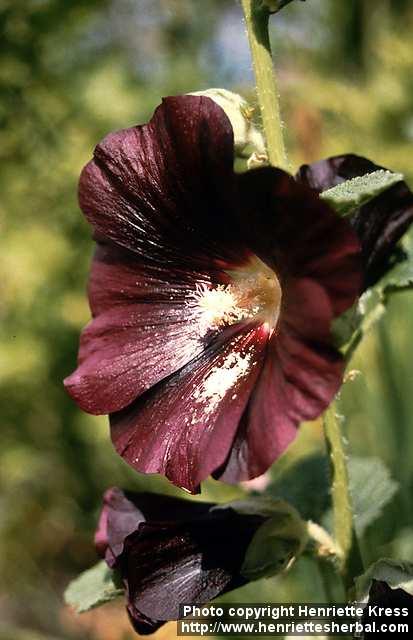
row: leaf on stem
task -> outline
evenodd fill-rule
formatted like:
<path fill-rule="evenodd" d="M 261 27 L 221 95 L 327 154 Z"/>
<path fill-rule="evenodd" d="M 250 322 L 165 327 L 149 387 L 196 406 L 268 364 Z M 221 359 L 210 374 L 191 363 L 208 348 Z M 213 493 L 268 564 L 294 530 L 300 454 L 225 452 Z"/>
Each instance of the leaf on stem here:
<path fill-rule="evenodd" d="M 271 484 L 267 487 L 266 492 L 276 497 L 284 499 L 295 507 L 303 518 L 320 522 L 323 515 L 331 505 L 329 468 L 327 456 L 317 453 L 300 458 L 278 473 Z"/>
<path fill-rule="evenodd" d="M 302 458 L 282 471 L 265 491 L 273 496 L 286 500 L 300 512 L 301 517 L 324 525 L 331 531 L 332 527 L 331 520 L 332 516 L 331 507 L 330 482 L 327 457 L 320 454 L 316 454 Z M 381 514 L 384 507 L 393 498 L 399 487 L 398 483 L 392 478 L 386 465 L 379 458 L 351 456 L 348 461 L 349 485 L 355 519 L 355 526 L 357 534 L 361 537 L 365 531 Z"/>
<path fill-rule="evenodd" d="M 65 602 L 74 609 L 76 613 L 83 613 L 113 600 L 122 595 L 124 592 L 119 579 L 116 573 L 108 567 L 105 561 L 100 561 L 90 569 L 84 572 L 70 583 L 67 588 L 64 595 Z"/>
<path fill-rule="evenodd" d="M 391 295 L 400 291 L 412 288 L 413 284 L 413 233 L 408 233 L 401 240 L 398 251 L 394 256 L 393 265 L 375 286 L 368 289 L 363 293 L 356 305 L 343 314 L 333 322 L 332 333 L 335 345 L 343 350 L 345 357 L 349 360 L 356 347 L 364 336 L 382 316 Z"/>
<path fill-rule="evenodd" d="M 355 209 L 359 207 L 388 189 L 395 184 L 403 180 L 403 175 L 400 173 L 395 173 L 385 170 L 378 170 L 343 182 L 321 193 L 320 198 L 327 202 L 334 210 L 342 216 L 347 216 Z"/>
<path fill-rule="evenodd" d="M 399 486 L 397 482 L 391 478 L 390 472 L 384 463 L 378 458 L 350 457 L 348 464 L 348 468 L 350 484 L 350 491 L 352 499 L 355 522 L 355 527 L 357 535 L 361 537 L 368 526 L 372 523 L 381 515 L 383 508 L 393 497 L 398 490 Z"/>

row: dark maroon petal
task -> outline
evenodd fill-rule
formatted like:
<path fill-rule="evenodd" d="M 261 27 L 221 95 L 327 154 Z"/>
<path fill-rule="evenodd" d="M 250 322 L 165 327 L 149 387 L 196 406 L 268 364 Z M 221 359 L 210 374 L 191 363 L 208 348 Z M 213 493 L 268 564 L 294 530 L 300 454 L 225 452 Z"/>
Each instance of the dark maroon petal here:
<path fill-rule="evenodd" d="M 151 269 L 149 265 L 142 265 L 138 256 L 124 248 L 110 243 L 98 244 L 92 263 L 88 287 L 89 300 L 93 316 L 96 316 L 115 307 L 126 307 L 137 302 L 154 303 L 177 301 L 182 303 L 192 296 L 197 287 L 212 284 L 225 284 L 229 282 L 229 276 L 222 270 L 197 271 L 193 266 L 190 270 L 167 267 L 163 264 Z"/>
<path fill-rule="evenodd" d="M 101 414 L 117 411 L 127 406 L 139 395 L 161 380 L 175 372 L 204 350 L 206 339 L 210 340 L 212 335 L 202 324 L 202 314 L 195 302 L 200 289 L 230 282 L 230 276 L 222 271 L 206 273 L 159 268 L 155 270 L 145 269 L 140 265 L 133 253 L 112 244 L 98 246 L 92 265 L 89 287 L 89 297 L 92 314 L 96 317 L 83 331 L 81 336 L 77 370 L 64 381 L 68 392 L 86 412 Z"/>
<path fill-rule="evenodd" d="M 94 538 L 95 547 L 97 552 L 101 557 L 105 557 L 107 549 L 109 544 L 108 537 L 108 522 L 109 510 L 107 507 L 107 502 L 110 498 L 111 491 L 116 491 L 116 489 L 110 489 L 105 492 L 104 498 L 104 506 L 101 512 L 98 523 Z"/>
<path fill-rule="evenodd" d="M 118 247 L 112 243 L 98 244 L 91 265 L 88 286 L 88 294 L 91 311 L 94 317 L 115 307 L 128 305 L 145 300 L 146 292 L 149 287 L 151 293 L 159 287 L 159 280 L 153 275 L 142 273 L 142 268 L 133 253 L 122 247 Z"/>
<path fill-rule="evenodd" d="M 155 621 L 145 616 L 130 602 L 125 606 L 131 623 L 135 631 L 140 635 L 147 635 L 152 634 L 158 629 L 165 624 L 165 621 Z"/>
<path fill-rule="evenodd" d="M 320 192 L 327 190 L 343 182 L 384 168 L 363 157 L 352 154 L 345 154 L 324 159 L 311 164 L 302 165 L 299 169 L 296 175 L 296 179 L 300 182 Z"/>
<path fill-rule="evenodd" d="M 330 346 L 330 325 L 333 315 L 330 300 L 323 288 L 309 279 L 289 283 L 288 296 L 278 334 L 272 337 L 267 358 L 251 397 L 238 431 L 229 457 L 219 474 L 220 479 L 229 482 L 236 482 L 259 476 L 280 456 L 295 436 L 297 427 L 300 422 L 318 417 L 332 400 L 341 383 L 344 364 L 340 354 Z"/>
<path fill-rule="evenodd" d="M 238 423 L 260 370 L 268 337 L 268 329 L 264 326 L 241 326 L 231 330 L 231 334 L 210 346 L 202 355 L 169 379 L 159 384 L 125 410 L 111 416 L 112 438 L 118 453 L 137 470 L 146 473 L 163 473 L 175 484 L 190 491 L 196 491 L 200 483 L 225 460 L 232 442 Z"/>
<path fill-rule="evenodd" d="M 376 283 L 387 270 L 391 256 L 398 241 L 410 226 L 413 220 L 413 194 L 404 182 L 399 182 L 357 210 L 352 217 L 352 224 L 361 241 L 365 268 L 365 288 L 369 287 Z"/>
<path fill-rule="evenodd" d="M 80 178 L 79 195 L 81 208 L 99 236 L 108 238 L 138 254 L 141 260 L 151 265 L 188 265 L 192 268 L 211 268 L 217 264 L 236 264 L 245 259 L 246 248 L 241 246 L 234 223 L 233 133 L 230 123 L 223 110 L 209 98 L 194 96 L 165 98 L 148 124 L 110 134 L 96 147 L 93 161 L 86 166 Z"/>
<path fill-rule="evenodd" d="M 372 580 L 367 605 L 364 610 L 362 618 L 363 625 L 369 625 L 368 629 L 363 635 L 363 639 L 368 640 L 380 636 L 389 638 L 392 635 L 388 631 L 381 633 L 376 630 L 372 631 L 374 628 L 374 623 L 377 624 L 377 610 L 383 611 L 386 609 L 388 615 L 390 607 L 392 614 L 385 616 L 386 625 L 402 623 L 406 624 L 410 630 L 413 622 L 413 596 L 409 593 L 400 588 L 391 588 L 386 582 L 377 580 Z M 399 616 L 402 611 L 404 612 L 402 617 Z M 402 637 L 402 634 L 395 633 L 400 637 Z"/>
<path fill-rule="evenodd" d="M 179 616 L 179 605 L 186 603 L 205 604 L 225 592 L 238 587 L 246 582 L 240 573 L 246 550 L 262 518 L 238 515 L 230 509 L 213 511 L 205 518 L 183 524 L 163 525 L 156 522 L 143 525 L 139 533 L 130 536 L 126 541 L 122 573 L 127 584 L 127 592 L 129 603 L 128 609 L 131 616 L 137 615 L 140 628 L 142 616 L 153 623 L 170 620 L 176 620 Z"/>
<path fill-rule="evenodd" d="M 194 503 L 163 495 L 144 493 L 137 494 L 123 491 L 117 488 L 113 488 L 106 491 L 103 501 L 103 505 L 95 538 L 95 545 L 99 555 L 105 558 L 109 566 L 113 567 L 123 553 L 125 539 L 132 533 L 139 530 L 141 524 L 147 520 L 155 520 L 159 522 L 173 522 L 191 520 L 204 515 L 212 505 L 208 503 Z"/>
<path fill-rule="evenodd" d="M 104 503 L 95 537 L 95 545 L 99 554 L 104 556 L 110 568 L 114 566 L 118 558 L 122 554 L 124 547 L 124 542 L 127 536 L 137 530 L 141 523 L 145 521 L 145 516 L 133 502 L 127 498 L 124 492 L 116 488 L 107 490 L 104 496 Z"/>
<path fill-rule="evenodd" d="M 203 336 L 199 332 L 197 319 L 183 299 L 172 302 L 148 303 L 143 302 L 130 305 L 127 312 L 120 306 L 104 312 L 92 321 L 82 332 L 79 351 L 79 367 L 64 382 L 68 391 L 82 409 L 91 413 L 102 414 L 117 411 L 127 406 L 138 396 L 158 382 L 181 368 L 204 350 Z"/>
<path fill-rule="evenodd" d="M 375 283 L 385 272 L 395 245 L 408 228 L 413 220 L 413 194 L 405 182 L 401 181 L 388 189 L 361 207 L 355 210 L 351 217 L 351 223 L 361 242 L 363 259 L 365 270 L 364 286 L 368 287 Z M 305 165 L 301 167 L 297 175 L 298 180 L 319 191 L 328 189 L 342 182 L 383 168 L 362 157 L 350 154 L 326 159 L 310 165 Z"/>
<path fill-rule="evenodd" d="M 240 199 L 243 204 L 242 219 L 243 232 L 249 239 L 251 247 L 256 254 L 273 267 L 280 277 L 310 278 L 324 288 L 329 296 L 335 314 L 340 314 L 355 302 L 361 286 L 360 261 L 360 248 L 355 234 L 347 221 L 338 217 L 318 196 L 313 190 L 296 182 L 291 176 L 280 170 L 272 168 L 262 168 L 242 174 L 239 178 Z"/>

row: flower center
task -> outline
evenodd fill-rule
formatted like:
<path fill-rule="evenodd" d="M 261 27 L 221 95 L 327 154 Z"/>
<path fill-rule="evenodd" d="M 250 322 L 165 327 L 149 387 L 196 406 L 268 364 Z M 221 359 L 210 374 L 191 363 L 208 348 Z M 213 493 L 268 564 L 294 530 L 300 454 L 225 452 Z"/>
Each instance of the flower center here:
<path fill-rule="evenodd" d="M 272 332 L 276 326 L 279 317 L 282 294 L 280 283 L 275 272 L 262 262 L 257 256 L 250 260 L 248 265 L 240 269 L 228 271 L 232 279 L 231 285 L 217 285 L 210 289 L 207 285 L 199 285 L 195 297 L 197 306 L 200 313 L 200 328 L 202 333 L 231 325 L 246 319 L 254 318 L 268 324 L 269 330 Z"/>

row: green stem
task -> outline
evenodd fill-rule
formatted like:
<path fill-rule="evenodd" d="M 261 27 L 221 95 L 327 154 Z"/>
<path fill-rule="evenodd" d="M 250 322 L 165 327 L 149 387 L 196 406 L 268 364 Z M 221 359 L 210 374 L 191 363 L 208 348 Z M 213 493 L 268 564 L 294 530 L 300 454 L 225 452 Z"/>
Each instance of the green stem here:
<path fill-rule="evenodd" d="M 283 131 L 277 86 L 273 65 L 271 51 L 268 28 L 269 16 L 268 10 L 259 6 L 259 0 L 240 0 L 244 13 L 256 82 L 257 97 L 260 108 L 269 161 L 272 165 L 287 169 L 288 165 L 283 135 Z"/>
<path fill-rule="evenodd" d="M 335 539 L 341 551 L 341 556 L 339 560 L 339 570 L 343 578 L 345 589 L 349 593 L 354 586 L 353 582 L 355 577 L 363 572 L 363 564 L 355 530 L 350 491 L 345 446 L 334 402 L 324 414 L 324 427 L 327 447 L 331 462 L 333 478 L 332 489 L 333 519 Z"/>

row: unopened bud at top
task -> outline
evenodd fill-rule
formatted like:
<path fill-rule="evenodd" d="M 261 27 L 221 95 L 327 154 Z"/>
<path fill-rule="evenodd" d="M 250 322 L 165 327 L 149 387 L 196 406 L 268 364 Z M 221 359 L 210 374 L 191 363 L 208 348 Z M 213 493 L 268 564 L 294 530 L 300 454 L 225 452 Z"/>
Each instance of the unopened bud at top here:
<path fill-rule="evenodd" d="M 264 139 L 262 134 L 254 123 L 253 117 L 255 109 L 240 95 L 225 89 L 219 88 L 212 88 L 203 91 L 193 92 L 189 95 L 204 96 L 209 97 L 222 108 L 229 119 L 233 128 L 234 138 L 235 155 L 243 158 L 247 158 L 253 153 L 260 157 L 266 156 Z"/>

